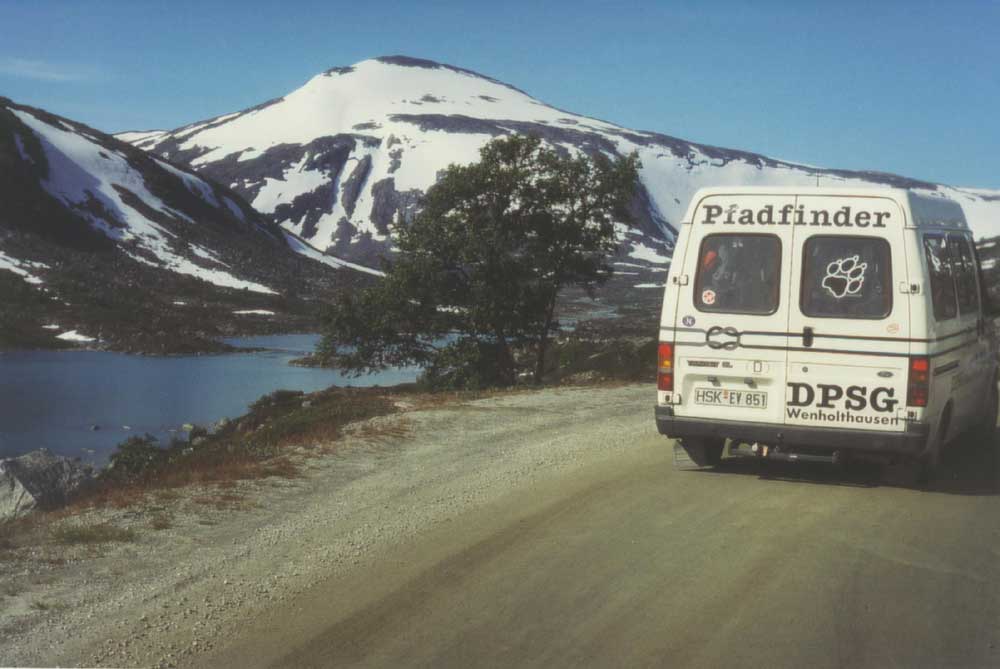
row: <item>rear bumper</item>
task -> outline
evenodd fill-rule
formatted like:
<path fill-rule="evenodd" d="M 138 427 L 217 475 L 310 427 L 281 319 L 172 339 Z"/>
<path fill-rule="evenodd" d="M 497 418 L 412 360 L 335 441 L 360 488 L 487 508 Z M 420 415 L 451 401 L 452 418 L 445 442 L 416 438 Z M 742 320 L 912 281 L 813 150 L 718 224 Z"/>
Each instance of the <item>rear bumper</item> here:
<path fill-rule="evenodd" d="M 758 442 L 774 446 L 782 445 L 837 449 L 859 452 L 919 455 L 925 450 L 929 430 L 926 424 L 908 423 L 905 432 L 892 432 L 836 428 L 791 426 L 779 424 L 718 420 L 675 416 L 671 407 L 655 406 L 655 414 L 658 431 L 665 436 L 681 439 L 695 437 L 729 437 L 745 442 Z"/>

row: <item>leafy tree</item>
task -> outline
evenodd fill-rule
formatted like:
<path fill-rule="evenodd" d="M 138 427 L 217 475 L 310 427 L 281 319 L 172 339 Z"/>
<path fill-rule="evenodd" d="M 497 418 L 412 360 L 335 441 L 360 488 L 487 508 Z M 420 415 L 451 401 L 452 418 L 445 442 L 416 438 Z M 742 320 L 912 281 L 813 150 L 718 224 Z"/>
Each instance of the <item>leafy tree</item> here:
<path fill-rule="evenodd" d="M 373 287 L 342 298 L 331 308 L 319 353 L 343 370 L 358 373 L 411 364 L 424 365 L 428 379 L 441 385 L 512 385 L 517 377 L 515 351 L 530 346 L 534 353 L 534 381 L 541 382 L 550 335 L 558 327 L 553 314 L 559 293 L 565 286 L 580 286 L 590 294 L 612 275 L 609 257 L 617 247 L 615 222 L 629 222 L 627 207 L 637 182 L 638 160 L 636 155 L 612 160 L 600 152 L 587 157 L 545 147 L 539 138 L 513 135 L 496 139 L 482 147 L 480 163 L 449 166 L 426 194 L 413 224 L 394 226 L 398 248 L 396 259 L 386 265 L 386 277 Z"/>

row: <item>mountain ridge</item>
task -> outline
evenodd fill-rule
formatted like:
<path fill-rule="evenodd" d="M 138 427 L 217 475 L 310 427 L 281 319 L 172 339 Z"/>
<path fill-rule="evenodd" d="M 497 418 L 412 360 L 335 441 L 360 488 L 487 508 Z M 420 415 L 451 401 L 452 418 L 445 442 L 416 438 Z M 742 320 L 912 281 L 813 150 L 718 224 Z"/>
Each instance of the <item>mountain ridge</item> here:
<path fill-rule="evenodd" d="M 293 323 L 299 326 L 316 321 L 315 307 L 307 307 L 301 298 L 330 291 L 356 281 L 335 269 L 345 266 L 333 257 L 304 258 L 293 235 L 261 216 L 233 191 L 200 175 L 73 120 L 0 97 L 0 203 L 0 347 L 86 343 L 99 347 L 148 352 L 219 349 L 215 336 L 255 332 Z M 274 316 L 255 323 L 239 317 L 240 313 L 263 308 Z"/>
<path fill-rule="evenodd" d="M 769 157 L 762 154 L 689 141 L 654 131 L 640 131 L 552 107 L 514 86 L 475 71 L 426 59 L 399 55 L 374 58 L 320 72 L 297 89 L 256 106 L 185 125 L 180 128 L 119 135 L 139 147 L 178 162 L 230 186 L 270 220 L 300 236 L 317 249 L 370 265 L 392 249 L 390 225 L 413 218 L 421 196 L 447 164 L 477 161 L 479 148 L 490 138 L 509 133 L 533 133 L 558 150 L 616 155 L 638 152 L 644 167 L 632 210 L 636 224 L 620 230 L 624 241 L 623 258 L 664 266 L 669 259 L 676 228 L 693 192 L 702 185 L 812 185 L 818 181 L 854 186 L 881 184 L 947 195 L 963 202 L 974 226 L 1000 235 L 1000 211 L 988 195 L 885 172 L 815 167 Z"/>

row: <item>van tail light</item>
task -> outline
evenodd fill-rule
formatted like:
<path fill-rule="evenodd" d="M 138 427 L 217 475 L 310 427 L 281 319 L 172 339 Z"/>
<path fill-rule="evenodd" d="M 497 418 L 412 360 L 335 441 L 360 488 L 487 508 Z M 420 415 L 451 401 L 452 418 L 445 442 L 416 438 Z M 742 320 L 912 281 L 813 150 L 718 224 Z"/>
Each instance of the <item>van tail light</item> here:
<path fill-rule="evenodd" d="M 926 407 L 928 402 L 930 373 L 930 365 L 928 357 L 919 356 L 909 358 L 909 367 L 907 389 L 907 405 L 913 407 Z"/>
<path fill-rule="evenodd" d="M 658 390 L 663 391 L 673 391 L 674 385 L 674 346 L 672 343 L 660 342 L 658 348 L 657 379 Z"/>

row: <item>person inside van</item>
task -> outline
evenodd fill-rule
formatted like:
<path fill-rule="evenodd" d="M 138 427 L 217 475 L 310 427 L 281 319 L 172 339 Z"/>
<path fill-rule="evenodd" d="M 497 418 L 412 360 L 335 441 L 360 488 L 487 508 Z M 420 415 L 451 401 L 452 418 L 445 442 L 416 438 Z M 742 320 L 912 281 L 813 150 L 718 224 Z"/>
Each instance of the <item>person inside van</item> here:
<path fill-rule="evenodd" d="M 702 245 L 696 280 L 696 296 L 699 310 L 708 311 L 757 314 L 772 313 L 777 304 L 779 286 L 778 273 L 780 265 L 780 243 L 775 237 L 768 235 L 736 234 L 717 234 L 706 237 Z"/>

